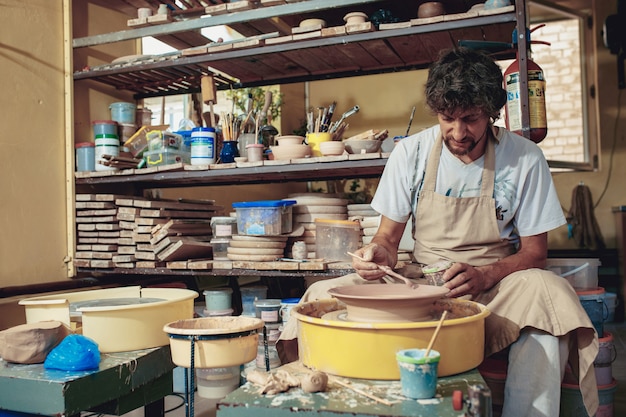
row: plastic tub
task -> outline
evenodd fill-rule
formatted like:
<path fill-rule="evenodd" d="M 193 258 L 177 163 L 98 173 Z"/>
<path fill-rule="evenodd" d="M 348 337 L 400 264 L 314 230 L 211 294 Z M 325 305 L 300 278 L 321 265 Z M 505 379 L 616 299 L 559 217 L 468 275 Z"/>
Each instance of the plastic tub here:
<path fill-rule="evenodd" d="M 297 202 L 294 200 L 266 200 L 268 201 L 245 202 L 239 202 L 231 204 L 236 209 L 237 219 L 237 228 L 239 234 L 248 235 L 279 235 L 292 232 L 292 206 Z"/>
<path fill-rule="evenodd" d="M 316 258 L 322 258 L 327 261 L 351 261 L 351 257 L 346 253 L 355 251 L 360 247 L 361 229 L 359 222 L 355 221 L 320 219 L 315 219 L 316 246 Z"/>
<path fill-rule="evenodd" d="M 608 313 L 607 317 L 606 322 L 614 322 L 615 318 L 615 311 L 618 304 L 617 298 L 617 294 L 615 293 L 609 292 L 605 292 L 604 296 L 604 300 L 608 310 Z"/>
<path fill-rule="evenodd" d="M 95 144 L 91 142 L 80 142 L 75 144 L 75 149 L 76 171 L 95 171 Z"/>
<path fill-rule="evenodd" d="M 136 115 L 136 105 L 132 103 L 124 102 L 116 102 L 110 104 L 109 109 L 111 113 L 111 119 L 119 123 L 123 123 L 134 124 Z"/>
<path fill-rule="evenodd" d="M 259 299 L 254 301 L 255 313 L 256 317 L 260 318 L 266 323 L 278 323 L 280 320 L 280 313 L 281 301 L 278 299 Z"/>
<path fill-rule="evenodd" d="M 213 260 L 229 260 L 227 256 L 228 250 L 230 243 L 230 239 L 222 238 L 215 238 L 211 239 L 210 243 L 212 247 L 213 251 Z"/>
<path fill-rule="evenodd" d="M 217 289 L 207 290 L 203 291 L 203 295 L 205 296 L 206 308 L 209 311 L 222 311 L 226 310 L 231 309 L 232 303 L 232 288 L 219 288 Z"/>
<path fill-rule="evenodd" d="M 178 163 L 189 163 L 189 154 L 185 152 L 175 149 L 171 149 L 165 148 L 160 150 L 148 151 L 144 152 L 144 158 L 146 161 L 147 166 L 159 166 Z"/>
<path fill-rule="evenodd" d="M 239 370 L 239 366 L 233 366 L 229 367 L 198 369 L 196 374 L 197 378 L 197 382 L 198 394 L 200 397 L 214 399 L 221 399 L 236 389 L 239 385 L 240 379 Z"/>
<path fill-rule="evenodd" d="M 230 238 L 233 235 L 237 234 L 237 219 L 234 217 L 227 217 L 213 217 L 211 220 L 212 233 L 214 237 Z"/>
<path fill-rule="evenodd" d="M 598 258 L 548 258 L 546 268 L 556 274 L 564 277 L 576 289 L 590 289 L 597 288 L 598 284 L 598 268 L 601 264 Z"/>
<path fill-rule="evenodd" d="M 244 287 L 240 288 L 242 304 L 242 315 L 247 316 L 256 317 L 256 313 L 254 303 L 256 300 L 265 299 L 267 295 L 267 287 L 261 286 L 253 286 L 249 287 Z"/>
<path fill-rule="evenodd" d="M 97 120 L 93 121 L 92 120 L 94 138 L 97 135 L 118 135 L 118 126 L 116 121 L 112 120 Z"/>

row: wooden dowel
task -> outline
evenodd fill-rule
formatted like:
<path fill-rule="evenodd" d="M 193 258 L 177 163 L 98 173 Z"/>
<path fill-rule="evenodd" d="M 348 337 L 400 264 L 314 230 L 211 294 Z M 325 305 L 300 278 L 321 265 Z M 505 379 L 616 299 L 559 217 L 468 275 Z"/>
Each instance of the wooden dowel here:
<path fill-rule="evenodd" d="M 444 309 L 444 311 L 437 326 L 433 335 L 427 347 L 424 357 L 428 357 L 434 343 L 436 339 L 444 321 L 448 311 Z"/>
<path fill-rule="evenodd" d="M 338 379 L 332 379 L 332 381 L 359 394 L 363 395 L 375 401 L 388 406 L 392 406 L 394 404 L 393 403 L 387 400 L 378 397 L 359 389 L 354 387 L 349 384 L 342 381 Z"/>

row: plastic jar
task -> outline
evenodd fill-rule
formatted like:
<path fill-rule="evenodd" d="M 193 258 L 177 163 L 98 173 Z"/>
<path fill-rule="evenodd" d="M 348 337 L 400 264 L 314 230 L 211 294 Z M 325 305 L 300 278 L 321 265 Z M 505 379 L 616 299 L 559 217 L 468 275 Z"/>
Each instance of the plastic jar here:
<path fill-rule="evenodd" d="M 108 171 L 117 170 L 116 167 L 107 166 L 100 163 L 106 161 L 103 157 L 103 155 L 119 156 L 119 148 L 120 144 L 117 135 L 96 135 L 95 142 L 95 171 Z"/>
<path fill-rule="evenodd" d="M 76 171 L 95 171 L 95 144 L 91 142 L 80 142 L 75 144 L 75 149 Z"/>
<path fill-rule="evenodd" d="M 237 217 L 225 217 L 213 217 L 211 220 L 212 233 L 214 237 L 229 238 L 233 235 L 237 234 Z"/>
<path fill-rule="evenodd" d="M 209 312 L 214 311 L 223 311 L 231 309 L 232 305 L 232 288 L 217 288 L 210 290 L 204 290 L 203 294 L 205 298 L 206 308 Z"/>
<path fill-rule="evenodd" d="M 191 165 L 207 165 L 215 163 L 215 140 L 216 136 L 215 129 L 211 127 L 197 127 L 192 129 L 191 136 Z"/>
<path fill-rule="evenodd" d="M 228 248 L 230 244 L 230 239 L 226 238 L 213 238 L 210 242 L 213 252 L 213 260 L 229 260 L 228 255 L 227 257 L 228 252 Z"/>
<path fill-rule="evenodd" d="M 281 300 L 277 299 L 257 299 L 254 303 L 256 317 L 261 319 L 266 323 L 277 323 L 281 321 L 280 314 Z"/>
<path fill-rule="evenodd" d="M 267 294 L 267 287 L 263 286 L 253 286 L 249 287 L 244 287 L 240 288 L 242 304 L 242 315 L 245 316 L 256 317 L 255 307 L 254 302 L 257 300 L 265 299 Z"/>
<path fill-rule="evenodd" d="M 339 220 L 315 219 L 316 243 L 316 257 L 331 261 L 351 261 L 351 257 L 346 252 L 353 252 L 359 248 L 361 236 L 361 228 L 359 222 L 355 221 Z"/>
<path fill-rule="evenodd" d="M 134 124 L 135 122 L 136 111 L 136 107 L 135 103 L 121 102 L 110 103 L 109 109 L 111 113 L 111 119 L 119 123 Z"/>
<path fill-rule="evenodd" d="M 110 120 L 93 120 L 92 123 L 94 138 L 98 135 L 118 135 L 118 126 L 116 121 Z"/>

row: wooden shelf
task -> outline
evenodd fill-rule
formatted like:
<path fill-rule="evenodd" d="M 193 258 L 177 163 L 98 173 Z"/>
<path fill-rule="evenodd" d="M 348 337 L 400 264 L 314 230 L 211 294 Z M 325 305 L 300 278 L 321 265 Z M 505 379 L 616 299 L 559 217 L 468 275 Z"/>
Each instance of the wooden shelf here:
<path fill-rule="evenodd" d="M 474 40 L 510 43 L 516 19 L 512 6 L 494 14 L 482 15 L 450 14 L 443 21 L 375 31 L 334 36 L 322 36 L 311 39 L 274 44 L 264 43 L 275 36 L 284 36 L 285 29 L 272 33 L 261 33 L 250 29 L 247 36 L 256 37 L 258 46 L 246 49 L 243 42 L 234 42 L 231 50 L 187 56 L 184 51 L 153 57 L 132 63 L 106 64 L 74 72 L 74 80 L 94 80 L 121 90 L 133 91 L 136 99 L 151 97 L 200 92 L 200 80 L 203 75 L 215 74 L 217 89 L 226 89 L 298 82 L 392 72 L 425 68 L 434 61 L 441 49 L 456 46 L 460 40 Z M 410 22 L 415 16 L 403 2 L 369 0 L 361 2 L 352 0 L 343 2 L 340 9 L 334 0 L 310 0 L 216 16 L 75 39 L 74 48 L 152 35 L 176 33 L 219 24 L 247 25 L 249 20 L 259 22 L 279 18 L 303 18 L 308 14 L 333 11 L 335 16 L 350 9 L 350 5 L 359 4 L 359 9 L 376 11 L 372 7 L 397 7 L 402 4 L 401 21 Z M 498 58 L 514 58 L 514 50 L 498 53 Z M 298 25 L 293 21 L 284 24 L 289 28 Z"/>
<path fill-rule="evenodd" d="M 223 276 L 227 277 L 234 276 L 245 276 L 298 278 L 307 277 L 329 277 L 329 278 L 341 276 L 355 272 L 351 269 L 333 269 L 322 271 L 292 271 L 270 270 L 230 269 L 191 270 L 187 269 L 147 268 L 113 268 L 109 269 L 87 268 L 78 267 L 77 272 L 87 273 L 96 277 L 108 275 L 147 275 L 170 276 Z"/>
<path fill-rule="evenodd" d="M 274 165 L 197 171 L 193 170 L 165 171 L 142 174 L 140 169 L 136 170 L 128 170 L 128 175 L 123 171 L 104 176 L 99 176 L 76 178 L 75 182 L 77 186 L 130 185 L 139 188 L 168 188 L 186 186 L 210 186 L 248 184 L 320 181 L 338 179 L 361 178 L 378 178 L 382 173 L 388 158 L 367 159 L 348 161 L 306 163 L 300 164 Z"/>

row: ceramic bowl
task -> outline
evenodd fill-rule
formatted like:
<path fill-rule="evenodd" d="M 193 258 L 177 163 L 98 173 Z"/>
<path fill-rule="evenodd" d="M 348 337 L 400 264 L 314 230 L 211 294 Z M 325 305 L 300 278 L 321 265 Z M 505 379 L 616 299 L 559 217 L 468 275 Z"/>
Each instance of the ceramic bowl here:
<path fill-rule="evenodd" d="M 370 153 L 375 153 L 379 151 L 381 147 L 382 141 L 371 139 L 363 140 L 356 139 L 352 140 L 347 140 L 343 141 L 346 151 L 351 154 Z"/>
<path fill-rule="evenodd" d="M 298 144 L 296 145 L 290 144 L 284 145 L 274 146 L 270 147 L 275 160 L 287 160 L 294 159 L 303 158 L 310 155 L 311 149 L 308 145 L 304 144 Z"/>
<path fill-rule="evenodd" d="M 426 2 L 421 4 L 418 8 L 418 18 L 426 18 L 433 17 L 445 14 L 445 8 L 441 2 Z"/>
<path fill-rule="evenodd" d="M 283 136 L 278 136 L 274 138 L 277 142 L 279 146 L 286 145 L 301 145 L 304 141 L 305 138 L 301 136 L 293 135 L 287 135 Z"/>
<path fill-rule="evenodd" d="M 302 20 L 299 24 L 299 27 L 304 27 L 321 25 L 321 27 L 326 27 L 326 21 L 322 19 L 314 18 L 310 18 L 312 19 L 306 19 Z"/>
<path fill-rule="evenodd" d="M 345 144 L 340 141 L 330 141 L 326 142 L 322 142 L 319 144 L 320 152 L 325 156 L 329 156 L 342 155 L 345 150 Z"/>

